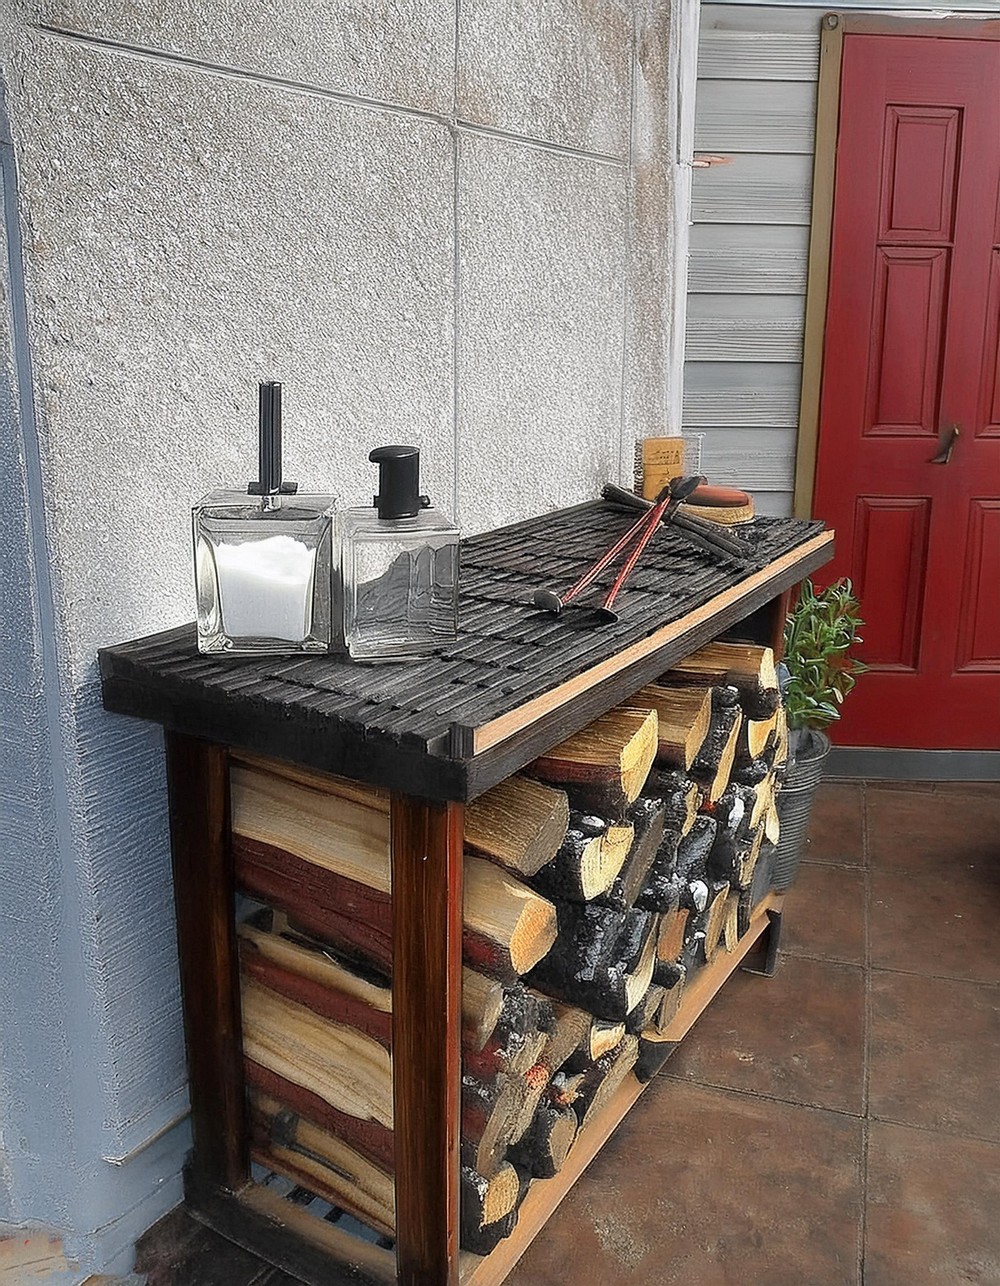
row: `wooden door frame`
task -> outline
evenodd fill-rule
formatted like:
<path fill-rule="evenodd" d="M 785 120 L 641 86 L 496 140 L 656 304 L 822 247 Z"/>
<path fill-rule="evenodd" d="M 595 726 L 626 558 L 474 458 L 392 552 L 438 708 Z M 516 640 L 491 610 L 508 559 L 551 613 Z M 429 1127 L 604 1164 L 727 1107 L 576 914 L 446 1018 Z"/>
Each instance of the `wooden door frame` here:
<path fill-rule="evenodd" d="M 819 434 L 819 417 L 829 283 L 837 136 L 839 127 L 841 70 L 844 34 L 894 35 L 965 39 L 1000 39 L 1000 20 L 975 16 L 938 19 L 895 18 L 887 15 L 831 12 L 822 17 L 812 197 L 802 375 L 792 511 L 796 517 L 811 518 Z"/>

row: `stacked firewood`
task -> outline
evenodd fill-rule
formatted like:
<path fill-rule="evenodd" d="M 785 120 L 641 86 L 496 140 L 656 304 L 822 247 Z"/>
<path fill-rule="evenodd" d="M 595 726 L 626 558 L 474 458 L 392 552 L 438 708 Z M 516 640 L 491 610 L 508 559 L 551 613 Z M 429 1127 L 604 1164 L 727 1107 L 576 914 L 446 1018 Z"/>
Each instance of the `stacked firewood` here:
<path fill-rule="evenodd" d="M 770 650 L 738 644 L 712 644 L 467 807 L 462 1028 L 462 1246 L 484 1255 L 513 1230 L 529 1184 L 558 1173 L 580 1132 L 598 1115 L 648 1047 L 667 1040 L 692 973 L 735 944 L 750 922 L 752 877 L 760 854 L 777 841 L 775 793 L 787 740 Z M 393 1232 L 389 836 L 388 797 L 377 790 L 287 767 L 246 760 L 232 769 L 233 844 L 239 887 L 267 907 L 240 927 L 245 1070 L 255 1159 L 325 1197 L 389 1238 Z"/>

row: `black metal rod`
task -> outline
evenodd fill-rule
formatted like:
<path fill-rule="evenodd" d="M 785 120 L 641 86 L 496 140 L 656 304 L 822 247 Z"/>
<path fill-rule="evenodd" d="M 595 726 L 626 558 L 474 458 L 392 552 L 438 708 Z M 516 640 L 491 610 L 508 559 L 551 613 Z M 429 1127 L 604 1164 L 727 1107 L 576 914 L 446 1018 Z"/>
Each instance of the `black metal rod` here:
<path fill-rule="evenodd" d="M 281 383 L 270 381 L 259 384 L 259 473 L 260 495 L 275 495 L 280 492 L 282 481 Z"/>

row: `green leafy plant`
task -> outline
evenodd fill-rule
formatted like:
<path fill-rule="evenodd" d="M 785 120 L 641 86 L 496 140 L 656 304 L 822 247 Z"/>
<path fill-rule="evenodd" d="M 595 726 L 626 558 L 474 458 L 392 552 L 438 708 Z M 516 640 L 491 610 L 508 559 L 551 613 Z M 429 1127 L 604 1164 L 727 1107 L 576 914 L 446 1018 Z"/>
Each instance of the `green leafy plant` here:
<path fill-rule="evenodd" d="M 860 606 L 850 580 L 842 579 L 817 592 L 810 580 L 805 581 L 797 605 L 786 617 L 784 662 L 791 676 L 785 695 L 789 727 L 795 729 L 823 729 L 840 717 L 840 705 L 855 685 L 856 677 L 866 669 L 863 663 L 849 655 L 849 650 L 863 641 L 857 632 L 864 622 L 858 614 Z"/>

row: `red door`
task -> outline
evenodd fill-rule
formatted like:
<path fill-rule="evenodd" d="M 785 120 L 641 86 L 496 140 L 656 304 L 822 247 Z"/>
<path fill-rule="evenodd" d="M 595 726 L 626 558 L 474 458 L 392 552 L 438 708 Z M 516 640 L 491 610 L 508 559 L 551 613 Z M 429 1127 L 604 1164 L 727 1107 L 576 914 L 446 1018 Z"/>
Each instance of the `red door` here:
<path fill-rule="evenodd" d="M 867 624 L 862 656 L 869 666 L 833 731 L 838 744 L 937 749 L 1000 749 L 1000 132 L 1000 41 L 846 34 L 844 40 L 830 280 L 813 513 L 837 529 L 837 558 L 826 578 L 853 577 Z M 958 431 L 947 464 L 943 462 L 954 425 Z"/>

